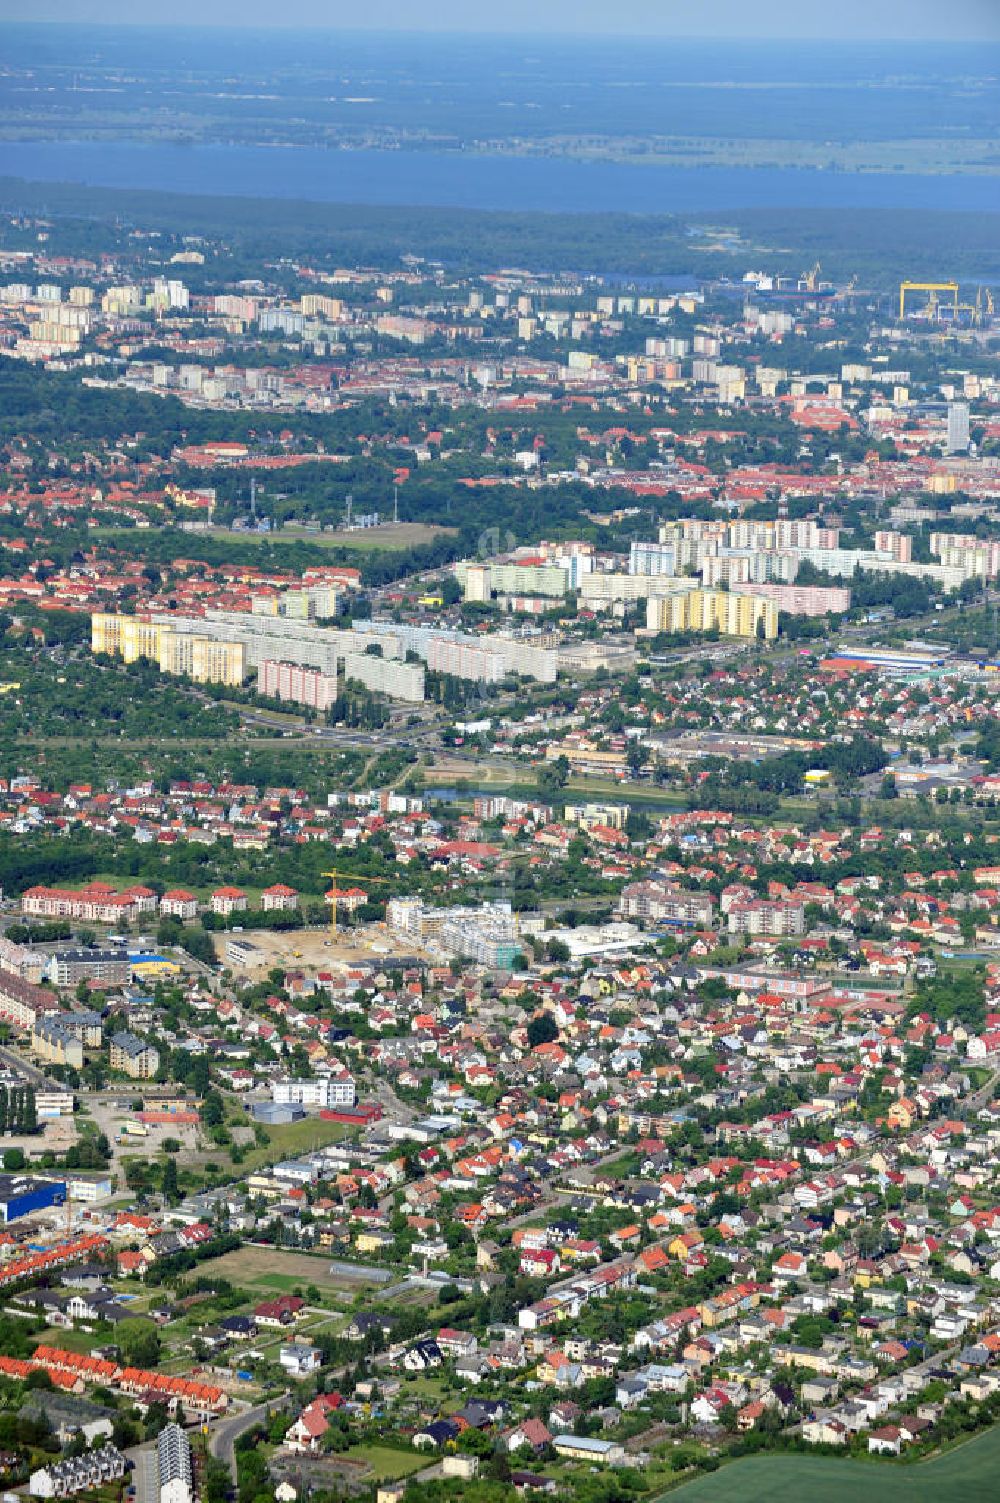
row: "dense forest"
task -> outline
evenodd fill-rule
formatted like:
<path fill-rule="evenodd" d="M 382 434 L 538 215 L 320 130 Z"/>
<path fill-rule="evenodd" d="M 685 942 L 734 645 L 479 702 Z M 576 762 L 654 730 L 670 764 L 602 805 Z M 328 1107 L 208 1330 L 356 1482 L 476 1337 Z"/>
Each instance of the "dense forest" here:
<path fill-rule="evenodd" d="M 742 276 L 749 256 L 766 251 L 774 269 L 796 275 L 819 254 L 826 275 L 845 278 L 858 273 L 866 285 L 889 287 L 901 277 L 953 275 L 981 279 L 1000 275 L 998 215 L 971 213 L 929 213 L 921 210 L 743 209 L 728 211 L 722 218 L 748 242 L 725 250 L 704 250 L 692 243 L 689 226 L 718 224 L 719 214 L 658 215 L 514 213 L 369 206 L 172 194 L 65 184 L 38 184 L 7 176 L 0 179 L 0 211 L 65 216 L 59 238 L 66 250 L 84 254 L 105 248 L 109 224 L 124 238 L 136 224 L 172 235 L 182 223 L 186 233 L 225 238 L 237 260 L 271 254 L 300 255 L 338 264 L 396 265 L 406 254 L 417 254 L 468 271 L 513 264 L 537 270 L 565 269 L 616 276 Z"/>

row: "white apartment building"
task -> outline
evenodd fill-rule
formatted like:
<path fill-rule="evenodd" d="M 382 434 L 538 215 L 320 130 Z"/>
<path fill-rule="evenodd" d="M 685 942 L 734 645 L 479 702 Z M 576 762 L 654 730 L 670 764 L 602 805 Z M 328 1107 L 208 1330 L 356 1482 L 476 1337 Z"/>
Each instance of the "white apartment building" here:
<path fill-rule="evenodd" d="M 805 932 L 805 905 L 800 902 L 753 900 L 744 902 L 735 902 L 729 907 L 727 917 L 729 933 L 755 937 L 795 937 Z"/>

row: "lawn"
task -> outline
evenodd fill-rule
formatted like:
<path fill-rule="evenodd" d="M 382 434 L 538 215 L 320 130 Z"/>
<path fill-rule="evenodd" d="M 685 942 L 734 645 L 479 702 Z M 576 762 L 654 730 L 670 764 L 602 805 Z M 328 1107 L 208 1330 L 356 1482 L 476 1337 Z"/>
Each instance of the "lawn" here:
<path fill-rule="evenodd" d="M 382 1446 L 373 1445 L 354 1448 L 346 1453 L 347 1459 L 358 1462 L 365 1462 L 371 1469 L 377 1482 L 392 1481 L 409 1475 L 430 1463 L 428 1456 L 414 1452 L 405 1452 Z"/>
<path fill-rule="evenodd" d="M 733 1463 L 662 1496 L 685 1503 L 802 1503 L 846 1503 L 872 1495 L 881 1503 L 947 1503 L 960 1499 L 962 1503 L 995 1503 L 1000 1494 L 1000 1427 L 994 1427 L 951 1451 L 922 1463 L 908 1465 L 883 1461 L 870 1463 L 826 1457 L 793 1456 L 753 1458 Z"/>
<path fill-rule="evenodd" d="M 102 1341 L 111 1338 L 98 1336 L 94 1333 L 76 1329 L 60 1328 L 47 1328 L 34 1338 L 38 1344 L 42 1344 L 76 1353 L 89 1355 L 95 1345 L 100 1345 Z"/>
<path fill-rule="evenodd" d="M 127 1479 L 110 1480 L 97 1489 L 88 1490 L 87 1495 L 89 1503 L 120 1503 L 127 1483 Z"/>
<path fill-rule="evenodd" d="M 442 1379 L 428 1376 L 407 1374 L 404 1378 L 400 1396 L 402 1400 L 410 1400 L 419 1399 L 429 1404 L 441 1404 L 444 1399 L 444 1385 Z"/>

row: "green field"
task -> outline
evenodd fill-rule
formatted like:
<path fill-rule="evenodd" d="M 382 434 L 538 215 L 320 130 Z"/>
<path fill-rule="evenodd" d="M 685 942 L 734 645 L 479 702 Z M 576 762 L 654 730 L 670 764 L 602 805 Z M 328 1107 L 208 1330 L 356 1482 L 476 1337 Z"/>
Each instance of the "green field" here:
<path fill-rule="evenodd" d="M 279 547 L 300 543 L 327 549 L 342 549 L 360 552 L 402 551 L 432 542 L 442 536 L 455 535 L 458 529 L 434 523 L 388 521 L 375 528 L 367 528 L 349 532 L 336 531 L 322 533 L 296 527 L 282 527 L 272 533 L 234 532 L 224 527 L 215 527 L 191 534 L 192 552 L 196 554 L 198 540 L 202 538 L 258 547 Z M 109 542 L 134 542 L 138 534 L 152 534 L 171 529 L 156 525 L 142 530 L 104 525 L 91 530 L 91 534 Z"/>
<path fill-rule="evenodd" d="M 372 1445 L 355 1448 L 346 1453 L 347 1459 L 368 1464 L 372 1470 L 376 1481 L 393 1481 L 409 1475 L 430 1463 L 427 1454 L 409 1453 L 387 1447 Z"/>
<path fill-rule="evenodd" d="M 913 1466 L 885 1461 L 862 1462 L 826 1457 L 792 1456 L 754 1458 L 736 1462 L 714 1473 L 702 1476 L 663 1497 L 690 1503 L 811 1503 L 853 1503 L 853 1499 L 877 1498 L 878 1503 L 995 1503 L 1000 1497 L 1000 1427 L 995 1427 L 945 1454 Z"/>
<path fill-rule="evenodd" d="M 257 1277 L 256 1284 L 282 1292 L 290 1292 L 302 1282 L 300 1277 L 292 1274 L 272 1273 L 263 1273 Z"/>
<path fill-rule="evenodd" d="M 246 1292 L 248 1299 L 259 1297 L 258 1291 L 279 1290 L 286 1292 L 298 1286 L 306 1288 L 312 1283 L 322 1292 L 333 1293 L 353 1292 L 373 1282 L 362 1273 L 354 1277 L 331 1272 L 331 1260 L 329 1256 L 248 1244 L 210 1261 L 204 1265 L 205 1271 L 226 1279 Z"/>
<path fill-rule="evenodd" d="M 38 1344 L 42 1344 L 79 1354 L 90 1354 L 95 1344 L 99 1344 L 100 1339 L 90 1332 L 79 1329 L 59 1328 L 47 1328 L 34 1338 Z"/>
<path fill-rule="evenodd" d="M 209 530 L 208 536 L 229 541 L 266 543 L 278 546 L 295 543 L 307 543 L 326 548 L 343 548 L 358 551 L 399 551 L 429 543 L 444 535 L 454 535 L 458 530 L 441 525 L 410 522 L 385 522 L 374 528 L 368 528 L 347 532 L 337 531 L 320 533 L 297 527 L 283 527 L 271 533 L 261 534 L 233 532 L 226 528 L 218 527 Z"/>
<path fill-rule="evenodd" d="M 271 1164 L 303 1152 L 313 1151 L 336 1142 L 356 1130 L 347 1124 L 326 1121 L 318 1117 L 308 1117 L 296 1122 L 267 1126 L 268 1144 L 261 1147 L 254 1146 L 247 1149 L 243 1163 L 243 1173 L 251 1173 L 266 1164 Z M 248 1125 L 250 1120 L 248 1115 L 238 1125 Z"/>

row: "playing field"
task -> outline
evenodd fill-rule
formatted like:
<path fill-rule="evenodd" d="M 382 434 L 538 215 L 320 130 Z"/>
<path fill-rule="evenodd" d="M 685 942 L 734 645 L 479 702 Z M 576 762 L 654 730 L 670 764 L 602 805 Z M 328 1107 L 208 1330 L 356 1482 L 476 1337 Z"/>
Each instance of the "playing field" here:
<path fill-rule="evenodd" d="M 458 529 L 441 525 L 401 521 L 397 523 L 389 521 L 375 527 L 319 533 L 295 526 L 287 526 L 267 534 L 235 533 L 219 526 L 208 531 L 210 537 L 241 543 L 255 543 L 280 546 L 301 542 L 332 549 L 341 548 L 362 551 L 400 551 L 430 543 L 442 536 L 454 535 Z"/>
<path fill-rule="evenodd" d="M 198 557 L 197 546 L 201 537 L 230 542 L 239 546 L 281 547 L 297 543 L 305 543 L 322 548 L 362 551 L 401 551 L 432 542 L 440 536 L 454 535 L 458 529 L 438 524 L 388 521 L 375 527 L 354 530 L 317 533 L 298 527 L 283 527 L 273 533 L 232 532 L 229 528 L 215 527 L 190 535 L 192 556 Z M 121 540 L 135 542 L 136 529 L 115 527 L 94 528 L 95 535 L 112 542 Z M 149 534 L 173 529 L 172 528 L 155 527 L 148 529 Z"/>
<path fill-rule="evenodd" d="M 402 550 L 430 543 L 442 536 L 455 536 L 457 529 L 441 525 L 410 522 L 387 522 L 375 527 L 348 532 L 340 531 L 318 535 L 305 532 L 299 534 L 289 529 L 283 529 L 272 539 L 278 542 L 291 540 L 316 541 L 325 546 L 355 548 L 359 550 Z"/>
<path fill-rule="evenodd" d="M 848 1503 L 872 1497 L 882 1503 L 960 1503 L 995 1503 L 1000 1497 L 1000 1427 L 992 1428 L 950 1452 L 925 1462 L 909 1465 L 884 1461 L 867 1463 L 826 1457 L 793 1456 L 753 1458 L 737 1462 L 695 1480 L 663 1497 L 688 1503 L 812 1503 Z"/>
<path fill-rule="evenodd" d="M 235 1286 L 258 1292 L 287 1293 L 298 1287 L 305 1289 L 312 1283 L 320 1290 L 355 1290 L 361 1279 L 350 1280 L 341 1274 L 330 1274 L 330 1258 L 271 1248 L 244 1246 L 204 1265 L 203 1272 L 225 1278 Z"/>

